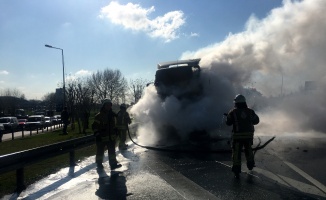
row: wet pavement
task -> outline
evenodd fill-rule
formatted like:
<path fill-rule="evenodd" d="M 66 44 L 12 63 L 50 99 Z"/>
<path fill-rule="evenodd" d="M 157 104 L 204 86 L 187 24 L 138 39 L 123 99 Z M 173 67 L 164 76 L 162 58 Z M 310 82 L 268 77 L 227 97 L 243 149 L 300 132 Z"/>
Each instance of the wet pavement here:
<path fill-rule="evenodd" d="M 298 158 L 298 153 L 290 156 L 287 148 L 281 149 L 278 141 L 272 144 L 256 153 L 256 168 L 252 171 L 248 171 L 245 167 L 245 160 L 239 180 L 234 178 L 231 169 L 231 154 L 228 150 L 218 151 L 224 144 L 227 149 L 227 141 L 221 141 L 221 145 L 216 145 L 210 154 L 207 150 L 207 145 L 201 147 L 192 145 L 175 148 L 183 151 L 159 151 L 143 148 L 130 143 L 129 148 L 125 151 L 117 152 L 117 158 L 123 166 L 113 171 L 110 170 L 107 160 L 105 161 L 103 170 L 97 170 L 94 161 L 94 156 L 78 162 L 78 165 L 73 168 L 66 168 L 41 180 L 30 186 L 20 194 L 8 195 L 2 199 L 103 199 L 211 199 L 326 199 L 326 191 L 324 184 L 324 178 L 311 177 L 312 172 L 303 173 L 293 166 L 305 166 L 293 161 L 289 162 L 290 158 Z M 314 142 L 315 150 L 325 151 Z M 317 139 L 322 145 L 326 139 Z M 282 139 L 283 143 L 293 141 Z M 297 150 L 298 146 L 294 145 L 293 150 Z M 300 151 L 299 155 L 308 152 Z M 323 160 L 317 164 L 324 164 Z M 314 150 L 309 148 L 309 152 Z M 299 140 L 298 144 L 303 142 Z"/>

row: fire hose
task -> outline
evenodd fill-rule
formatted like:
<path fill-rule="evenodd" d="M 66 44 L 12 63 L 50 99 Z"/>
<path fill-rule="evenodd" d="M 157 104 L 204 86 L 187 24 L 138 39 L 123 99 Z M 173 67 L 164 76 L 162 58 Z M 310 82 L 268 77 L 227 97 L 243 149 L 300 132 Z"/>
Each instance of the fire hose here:
<path fill-rule="evenodd" d="M 167 148 L 163 148 L 148 146 L 139 144 L 132 139 L 129 129 L 129 128 L 128 124 L 127 127 L 128 135 L 133 144 L 135 144 L 135 145 L 146 149 L 160 151 L 174 152 L 176 151 L 180 152 L 180 150 L 171 149 Z"/>
<path fill-rule="evenodd" d="M 258 136 L 259 142 L 256 147 L 252 149 L 253 151 L 254 156 L 258 150 L 262 149 L 268 145 L 269 143 L 275 139 L 275 136 L 273 137 L 267 141 L 261 146 L 260 147 L 261 141 L 261 140 Z"/>
<path fill-rule="evenodd" d="M 132 139 L 130 132 L 129 127 L 127 124 L 127 128 L 129 139 L 130 137 L 131 142 L 137 146 L 147 149 L 152 150 L 158 151 L 175 152 L 192 152 L 197 151 L 195 152 L 211 153 L 215 153 L 228 152 L 232 151 L 230 149 L 228 150 L 221 150 L 201 149 L 199 152 L 198 149 L 193 149 L 189 150 L 183 149 L 176 149 L 164 148 L 148 146 L 139 144 Z M 257 151 L 262 149 L 266 147 L 269 143 L 275 139 L 275 136 L 274 136 L 263 144 L 262 146 L 261 144 L 261 140 L 259 137 L 259 142 L 256 147 L 253 148 L 254 155 L 255 155 Z"/>

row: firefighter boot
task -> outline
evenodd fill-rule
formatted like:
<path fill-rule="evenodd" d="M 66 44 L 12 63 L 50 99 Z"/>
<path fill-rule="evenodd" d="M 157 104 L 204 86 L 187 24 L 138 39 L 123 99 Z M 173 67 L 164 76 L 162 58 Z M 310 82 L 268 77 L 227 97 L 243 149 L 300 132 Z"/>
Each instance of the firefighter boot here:
<path fill-rule="evenodd" d="M 234 173 L 234 177 L 237 179 L 241 178 L 240 177 L 241 170 L 241 166 L 235 165 L 237 166 L 232 166 L 232 172 Z"/>
<path fill-rule="evenodd" d="M 117 163 L 113 164 L 110 166 L 111 170 L 112 170 L 122 167 L 122 166 L 123 165 Z"/>
<path fill-rule="evenodd" d="M 255 162 L 253 161 L 248 161 L 247 163 L 247 167 L 250 171 L 251 170 L 255 167 Z"/>
<path fill-rule="evenodd" d="M 103 169 L 104 167 L 102 163 L 98 162 L 96 164 L 98 169 Z"/>

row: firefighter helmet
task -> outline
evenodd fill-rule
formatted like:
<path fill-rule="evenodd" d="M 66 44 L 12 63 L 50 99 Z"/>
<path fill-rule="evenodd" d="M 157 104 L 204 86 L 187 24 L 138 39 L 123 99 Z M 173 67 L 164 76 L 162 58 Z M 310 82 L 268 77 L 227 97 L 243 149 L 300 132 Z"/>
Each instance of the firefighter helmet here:
<path fill-rule="evenodd" d="M 108 99 L 104 99 L 102 102 L 102 107 L 106 104 L 108 103 L 112 105 L 112 101 Z"/>
<path fill-rule="evenodd" d="M 246 101 L 245 97 L 243 95 L 240 94 L 236 95 L 236 96 L 234 100 L 234 103 L 245 103 Z"/>

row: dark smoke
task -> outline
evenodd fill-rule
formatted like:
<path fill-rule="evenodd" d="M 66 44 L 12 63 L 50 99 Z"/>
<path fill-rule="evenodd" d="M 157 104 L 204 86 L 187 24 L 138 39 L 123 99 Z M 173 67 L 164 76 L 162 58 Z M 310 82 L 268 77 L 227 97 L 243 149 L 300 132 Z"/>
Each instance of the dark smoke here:
<path fill-rule="evenodd" d="M 256 110 L 261 119 L 261 123 L 256 128 L 256 134 L 286 134 L 308 132 L 326 133 L 326 125 L 323 118 L 326 110 L 325 92 L 326 72 L 325 68 L 326 62 L 326 16 L 324 12 L 326 8 L 326 0 L 307 0 L 305 1 L 285 1 L 282 7 L 272 10 L 266 18 L 260 20 L 253 16 L 247 22 L 245 31 L 237 34 L 231 34 L 222 42 L 211 45 L 193 52 L 185 52 L 180 59 L 201 58 L 200 65 L 203 69 L 201 79 L 204 86 L 204 96 L 200 101 L 189 103 L 185 109 L 180 101 L 173 97 L 168 98 L 163 104 L 158 98 L 154 87 L 147 88 L 144 96 L 130 111 L 139 119 L 145 122 L 141 127 L 140 132 L 145 139 L 157 134 L 156 125 L 168 122 L 174 125 L 180 134 L 185 137 L 190 130 L 204 128 L 213 132 L 221 128 L 222 114 L 233 107 L 233 97 L 240 92 L 246 96 L 248 105 Z M 305 87 L 306 81 L 314 81 L 317 86 L 309 90 Z"/>

